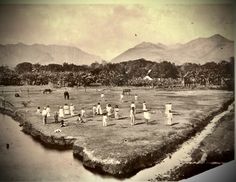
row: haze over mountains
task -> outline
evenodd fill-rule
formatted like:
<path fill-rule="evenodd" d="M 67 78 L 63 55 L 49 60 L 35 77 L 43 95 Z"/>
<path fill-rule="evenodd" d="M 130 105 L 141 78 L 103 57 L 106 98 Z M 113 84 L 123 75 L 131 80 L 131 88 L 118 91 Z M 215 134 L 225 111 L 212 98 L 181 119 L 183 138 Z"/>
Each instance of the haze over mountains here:
<path fill-rule="evenodd" d="M 52 45 L 35 44 L 31 45 L 27 45 L 22 43 L 17 43 L 19 44 L 14 44 L 0 45 L 0 61 L 2 65 L 5 65 L 14 66 L 22 62 L 29 62 L 34 63 L 47 64 L 54 63 L 61 64 L 65 62 L 77 64 L 77 65 L 90 64 L 96 61 L 99 62 L 101 61 L 101 57 L 93 55 L 85 52 L 78 48 L 70 46 Z"/>
<path fill-rule="evenodd" d="M 230 57 L 234 56 L 234 41 L 229 40 L 222 36 L 217 34 L 207 38 L 201 38 L 195 39 L 184 44 L 177 44 L 169 46 L 159 43 L 155 44 L 150 42 L 143 42 L 125 51 L 111 60 L 112 63 L 116 63 L 143 58 L 151 61 L 160 62 L 164 60 L 172 62 L 176 64 L 182 64 L 186 62 L 190 62 L 203 64 L 207 62 L 212 61 L 218 62 L 222 60 L 229 60 Z M 22 43 L 16 44 L 0 45 L 0 64 L 3 65 L 14 66 L 22 62 L 27 62 L 45 64 L 55 63 L 60 64 L 65 63 L 63 62 L 73 63 L 77 65 L 82 65 L 84 64 L 89 65 L 94 62 L 100 62 L 103 60 L 99 56 L 93 55 L 82 50 L 78 48 L 70 46 L 52 45 L 35 44 L 31 45 L 27 45 Z"/>
<path fill-rule="evenodd" d="M 234 56 L 234 41 L 229 40 L 218 34 L 217 34 L 207 38 L 199 38 L 186 43 L 187 44 L 179 44 L 168 46 L 160 43 L 156 44 L 149 42 L 143 42 L 139 44 L 134 47 L 127 50 L 111 60 L 114 63 L 143 58 L 149 60 L 159 62 L 165 60 L 172 62 L 176 64 L 182 64 L 186 62 L 190 62 L 203 64 L 207 62 L 213 61 L 218 62 L 222 60 L 229 60 L 230 57 Z"/>

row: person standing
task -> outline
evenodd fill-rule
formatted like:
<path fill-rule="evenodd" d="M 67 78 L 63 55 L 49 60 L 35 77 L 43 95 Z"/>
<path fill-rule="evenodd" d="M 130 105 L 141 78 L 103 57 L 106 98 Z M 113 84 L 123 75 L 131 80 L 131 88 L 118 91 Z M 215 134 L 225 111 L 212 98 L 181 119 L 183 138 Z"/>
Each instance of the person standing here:
<path fill-rule="evenodd" d="M 117 104 L 114 109 L 114 113 L 115 119 L 119 119 L 119 108 Z"/>
<path fill-rule="evenodd" d="M 60 106 L 59 111 L 59 118 L 62 119 L 64 118 L 64 111 L 62 106 Z"/>
<path fill-rule="evenodd" d="M 85 109 L 83 107 L 81 110 L 81 117 L 84 118 L 85 116 Z"/>
<path fill-rule="evenodd" d="M 136 93 L 134 97 L 135 97 L 135 102 L 139 101 L 138 100 L 138 95 Z"/>
<path fill-rule="evenodd" d="M 123 104 L 123 100 L 124 96 L 123 91 L 120 95 L 120 100 Z"/>
<path fill-rule="evenodd" d="M 104 93 L 101 93 L 101 98 L 103 101 L 105 96 Z"/>
<path fill-rule="evenodd" d="M 70 113 L 69 107 L 66 103 L 63 108 L 64 112 L 64 115 L 69 115 Z"/>
<path fill-rule="evenodd" d="M 171 126 L 172 124 L 173 114 L 171 110 L 170 109 L 167 115 L 167 125 Z"/>
<path fill-rule="evenodd" d="M 143 111 L 145 111 L 147 109 L 146 104 L 145 100 L 144 102 L 143 100 Z"/>
<path fill-rule="evenodd" d="M 107 118 L 108 118 L 106 113 L 103 113 L 103 118 L 102 119 L 103 123 L 103 127 L 106 127 L 107 125 Z"/>
<path fill-rule="evenodd" d="M 47 117 L 50 117 L 50 110 L 51 112 L 49 105 L 48 105 L 46 109 L 47 113 Z"/>
<path fill-rule="evenodd" d="M 150 119 L 150 114 L 146 108 L 144 111 L 144 119 L 146 123 L 147 125 L 148 123 L 148 122 Z"/>
<path fill-rule="evenodd" d="M 111 117 L 112 113 L 112 108 L 110 104 L 108 104 L 106 109 L 107 111 L 108 118 L 109 117 Z"/>
<path fill-rule="evenodd" d="M 65 100 L 69 100 L 69 93 L 70 92 L 66 91 L 64 93 L 64 98 Z"/>
<path fill-rule="evenodd" d="M 42 111 L 43 123 L 44 125 L 47 124 L 47 111 L 45 106 Z"/>
<path fill-rule="evenodd" d="M 96 110 L 97 114 L 98 115 L 102 115 L 102 113 L 101 104 L 99 103 L 98 102 Z"/>
<path fill-rule="evenodd" d="M 134 102 L 132 101 L 130 106 L 131 110 L 133 108 L 134 109 L 134 113 L 136 113 L 136 106 Z"/>
<path fill-rule="evenodd" d="M 135 111 L 136 106 L 134 102 L 132 100 L 130 107 L 130 108 L 134 108 Z"/>
<path fill-rule="evenodd" d="M 69 110 L 70 108 L 70 112 L 71 116 L 74 116 L 74 112 L 75 108 L 73 104 L 71 102 L 70 106 Z"/>
<path fill-rule="evenodd" d="M 165 103 L 165 114 L 167 115 L 169 112 L 170 111 L 172 110 L 172 104 L 171 103 L 167 103 L 166 105 Z"/>
<path fill-rule="evenodd" d="M 36 114 L 40 114 L 41 112 L 40 107 L 38 105 L 36 112 Z"/>
<path fill-rule="evenodd" d="M 131 107 L 130 112 L 131 126 L 135 125 L 135 112 L 134 107 Z"/>
<path fill-rule="evenodd" d="M 165 113 L 167 121 L 167 125 L 171 125 L 172 123 L 173 114 L 172 113 L 172 104 L 171 103 L 167 103 L 165 106 Z"/>
<path fill-rule="evenodd" d="M 58 121 L 59 116 L 57 110 L 54 115 L 54 119 L 55 123 L 58 123 L 59 119 Z"/>
<path fill-rule="evenodd" d="M 96 105 L 95 105 L 92 107 L 92 111 L 94 117 L 97 113 Z"/>

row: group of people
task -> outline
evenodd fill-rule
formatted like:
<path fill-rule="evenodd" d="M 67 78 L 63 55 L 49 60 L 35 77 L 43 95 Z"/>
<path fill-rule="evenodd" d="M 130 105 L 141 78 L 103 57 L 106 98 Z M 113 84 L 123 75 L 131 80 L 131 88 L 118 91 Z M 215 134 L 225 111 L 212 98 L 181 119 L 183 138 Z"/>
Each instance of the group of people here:
<path fill-rule="evenodd" d="M 75 111 L 75 106 L 71 103 L 70 105 L 66 104 L 64 106 L 60 106 L 58 111 L 55 112 L 54 117 L 55 122 L 61 122 L 61 127 L 65 126 L 64 124 L 64 120 L 66 116 L 70 116 L 72 117 L 77 116 L 77 121 L 81 122 L 79 123 L 84 123 L 85 114 L 86 112 L 84 108 L 81 109 L 80 113 L 79 113 Z M 104 127 L 108 125 L 107 124 L 108 120 L 114 116 L 114 118 L 118 120 L 119 118 L 119 106 L 115 104 L 114 109 L 110 104 L 106 104 L 106 108 L 103 110 L 101 106 L 101 105 L 100 101 L 97 105 L 93 105 L 92 110 L 92 112 L 93 116 L 100 115 L 102 115 L 102 123 Z M 136 93 L 134 97 L 135 102 L 133 101 L 130 106 L 130 122 L 131 126 L 135 125 L 136 105 L 135 103 L 138 101 L 138 97 Z M 165 106 L 165 115 L 167 120 L 167 124 L 170 125 L 172 124 L 173 113 L 172 112 L 172 107 L 171 103 L 167 103 Z M 49 104 L 46 108 L 45 106 L 41 112 L 40 107 L 38 107 L 36 112 L 39 114 L 40 113 L 42 114 L 43 120 L 43 125 L 47 124 L 47 118 L 50 117 L 50 109 Z M 150 114 L 148 109 L 147 108 L 145 100 L 142 104 L 142 110 L 144 119 L 147 124 L 151 118 Z M 123 102 L 124 94 L 123 96 L 123 92 L 120 97 L 121 102 Z M 103 92 L 101 95 L 101 99 L 104 100 L 105 96 Z"/>
<path fill-rule="evenodd" d="M 51 112 L 49 104 L 47 107 L 43 107 L 42 111 L 41 112 L 40 107 L 37 107 L 36 113 L 39 114 L 41 113 L 43 118 L 43 123 L 44 125 L 47 124 L 47 118 L 50 117 L 50 110 Z"/>

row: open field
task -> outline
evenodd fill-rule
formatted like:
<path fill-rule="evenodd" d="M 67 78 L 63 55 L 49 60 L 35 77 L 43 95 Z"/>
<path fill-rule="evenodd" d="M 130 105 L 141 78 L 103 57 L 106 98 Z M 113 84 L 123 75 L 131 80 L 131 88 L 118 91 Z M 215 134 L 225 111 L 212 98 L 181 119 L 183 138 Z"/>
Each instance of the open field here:
<path fill-rule="evenodd" d="M 122 88 L 107 88 L 103 91 L 106 100 L 102 101 L 100 97 L 101 91 L 94 89 L 88 89 L 86 93 L 81 89 L 67 89 L 70 94 L 70 100 L 64 100 L 63 93 L 65 89 L 58 89 L 49 94 L 43 94 L 37 91 L 32 92 L 33 89 L 38 90 L 43 89 L 40 87 L 29 87 L 30 93 L 24 92 L 20 93 L 21 97 L 17 98 L 14 96 L 14 92 L 4 92 L 4 98 L 15 106 L 16 112 L 24 121 L 23 126 L 25 131 L 47 143 L 54 145 L 68 145 L 73 146 L 73 151 L 74 155 L 82 160 L 84 165 L 91 168 L 117 176 L 127 175 L 149 166 L 152 166 L 177 148 L 177 146 L 203 128 L 210 120 L 215 115 L 225 109 L 226 102 L 234 98 L 233 92 L 212 90 L 176 91 L 158 91 L 150 89 L 132 89 L 131 96 L 125 96 L 123 104 L 119 100 Z M 86 123 L 78 123 L 75 116 L 66 118 L 67 127 L 61 128 L 59 123 L 54 123 L 53 113 L 58 110 L 58 107 L 65 104 L 73 103 L 78 111 L 83 107 L 85 108 L 87 117 L 85 119 Z M 102 108 L 105 108 L 105 104 L 109 103 L 114 107 L 115 104 L 119 105 L 121 118 L 118 120 L 112 119 L 108 121 L 108 127 L 102 127 L 102 117 L 98 116 L 92 117 L 92 106 L 98 102 L 101 102 Z M 41 116 L 35 114 L 38 106 L 42 107 L 50 105 L 52 115 L 49 119 L 49 124 L 43 125 Z M 130 126 L 129 111 L 130 104 L 134 99 L 134 93 L 138 94 L 136 125 Z M 164 114 L 164 105 L 169 102 L 172 102 L 172 107 L 175 113 L 172 126 L 167 126 Z M 151 121 L 147 124 L 144 122 L 142 110 L 142 102 L 146 100 L 147 108 L 151 110 Z M 12 87 L 4 87 L 5 90 L 17 90 L 20 88 Z M 22 105 L 22 101 L 29 102 L 27 108 Z M 61 129 L 59 133 L 53 132 L 57 129 Z M 69 143 L 65 142 L 69 139 Z"/>
<path fill-rule="evenodd" d="M 168 174 L 163 176 L 159 175 L 154 179 L 150 181 L 159 181 L 180 180 L 185 179 L 198 174 L 205 171 L 223 164 L 232 160 L 234 160 L 234 107 L 232 107 L 230 111 L 221 118 L 215 127 L 213 132 L 209 135 L 203 139 L 203 140 L 197 148 L 191 152 L 191 161 L 175 168 L 171 170 Z"/>

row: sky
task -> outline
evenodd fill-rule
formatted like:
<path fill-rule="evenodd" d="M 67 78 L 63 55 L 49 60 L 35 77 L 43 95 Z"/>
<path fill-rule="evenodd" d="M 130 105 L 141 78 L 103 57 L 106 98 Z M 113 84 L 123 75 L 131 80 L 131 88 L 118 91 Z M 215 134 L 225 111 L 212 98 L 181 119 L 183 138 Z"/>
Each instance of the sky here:
<path fill-rule="evenodd" d="M 184 4 L 144 3 L 135 4 L 129 3 L 111 4 L 103 4 L 38 4 L 24 5 L 20 4 L 4 5 L 0 5 L 0 44 L 19 43 L 32 44 L 36 43 L 43 44 L 54 44 L 75 46 L 83 50 L 92 54 L 97 55 L 108 61 L 124 51 L 142 42 L 162 43 L 167 45 L 179 43 L 185 43 L 193 39 L 200 37 L 208 37 L 216 34 L 220 34 L 229 39 L 233 40 L 233 25 L 234 21 L 233 14 L 233 6 L 229 4 Z"/>

